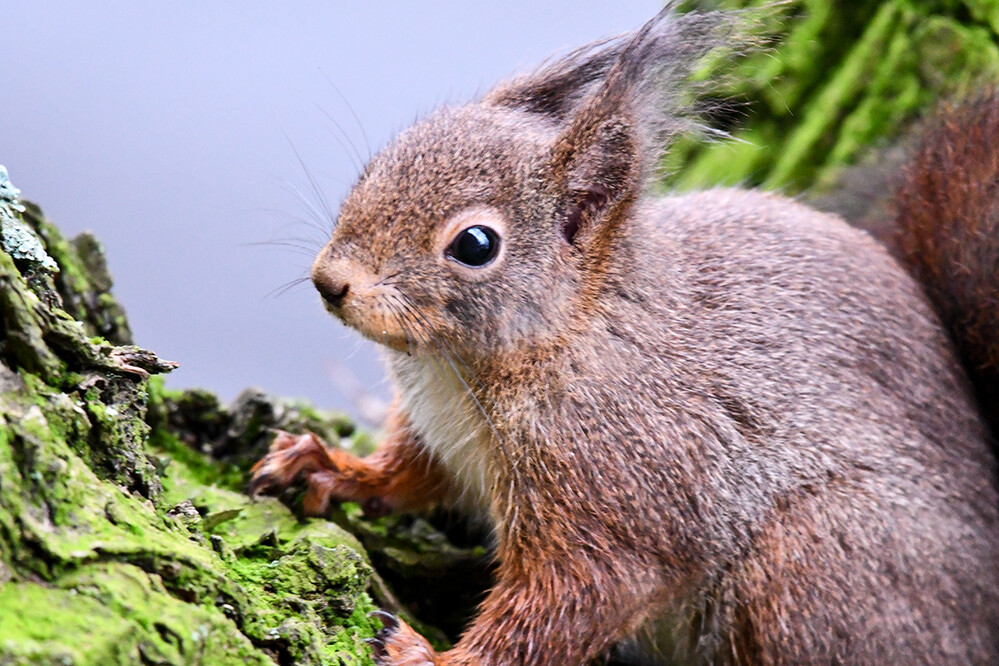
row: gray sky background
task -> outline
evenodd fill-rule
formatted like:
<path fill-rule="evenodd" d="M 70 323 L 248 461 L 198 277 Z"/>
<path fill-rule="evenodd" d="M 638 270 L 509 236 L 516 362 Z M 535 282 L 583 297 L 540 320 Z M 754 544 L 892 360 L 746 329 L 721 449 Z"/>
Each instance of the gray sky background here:
<path fill-rule="evenodd" d="M 468 99 L 516 71 L 532 67 L 551 54 L 637 27 L 659 9 L 659 0 L 476 3 L 451 1 L 288 2 L 0 1 L 5 26 L 0 45 L 0 158 L 24 197 L 32 199 L 69 235 L 90 228 L 104 242 L 116 283 L 115 292 L 126 307 L 137 343 L 182 364 L 167 382 L 174 387 L 205 386 L 227 400 L 247 385 L 349 411 L 348 401 L 331 380 L 331 369 L 343 363 L 368 389 L 388 394 L 376 349 L 328 317 L 308 284 L 276 297 L 270 292 L 302 274 L 312 258 L 292 249 L 251 244 L 289 237 L 310 237 L 313 248 L 322 245 L 321 234 L 294 219 L 311 217 L 295 190 L 319 205 L 295 154 L 296 150 L 334 210 L 358 173 L 350 152 L 337 142 L 336 121 L 366 158 L 365 140 L 343 97 L 350 102 L 374 151 L 419 116 L 444 103 Z"/>

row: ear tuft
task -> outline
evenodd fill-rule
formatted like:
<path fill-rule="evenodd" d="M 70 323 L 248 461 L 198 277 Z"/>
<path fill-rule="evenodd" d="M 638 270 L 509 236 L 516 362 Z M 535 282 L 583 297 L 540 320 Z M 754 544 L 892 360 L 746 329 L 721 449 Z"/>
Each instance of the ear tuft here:
<path fill-rule="evenodd" d="M 621 44 L 613 63 L 607 71 L 602 82 L 581 103 L 571 117 L 559 143 L 565 149 L 587 143 L 595 127 L 617 120 L 625 122 L 632 127 L 633 140 L 641 146 L 637 156 L 645 167 L 658 162 L 672 137 L 692 126 L 689 105 L 692 94 L 691 74 L 702 58 L 714 49 L 723 45 L 726 35 L 734 26 L 733 15 L 719 12 L 678 14 L 672 11 L 672 3 Z"/>
<path fill-rule="evenodd" d="M 564 62 L 545 70 L 533 85 L 525 84 L 496 92 L 490 101 L 507 103 L 558 120 L 561 129 L 551 148 L 548 177 L 560 191 L 563 237 L 577 247 L 615 227 L 627 205 L 637 197 L 660 158 L 669 138 L 688 127 L 682 105 L 690 89 L 684 85 L 695 65 L 721 40 L 722 27 L 731 23 L 727 14 L 675 14 L 668 7 L 634 34 L 611 43 L 582 59 L 574 55 L 575 68 Z"/>
<path fill-rule="evenodd" d="M 736 12 L 679 13 L 674 10 L 678 2 L 672 1 L 652 19 L 635 32 L 593 43 L 547 63 L 536 72 L 520 76 L 498 86 L 485 96 L 483 104 L 521 110 L 564 124 L 599 97 L 612 104 L 644 107 L 643 111 L 654 110 L 656 115 L 667 116 L 675 112 L 680 115 L 689 87 L 684 84 L 690 73 L 704 55 L 714 47 L 731 43 L 737 16 Z"/>
<path fill-rule="evenodd" d="M 624 45 L 624 39 L 616 38 L 596 42 L 575 50 L 562 57 L 547 63 L 534 73 L 519 76 L 496 87 L 483 100 L 486 104 L 523 110 L 556 120 L 564 120 L 583 98 L 600 84 L 615 61 Z"/>

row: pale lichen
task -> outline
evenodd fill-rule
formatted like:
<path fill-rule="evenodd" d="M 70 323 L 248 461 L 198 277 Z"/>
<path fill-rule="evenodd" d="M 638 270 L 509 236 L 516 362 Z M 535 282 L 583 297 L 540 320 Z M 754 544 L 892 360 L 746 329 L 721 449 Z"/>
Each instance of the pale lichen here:
<path fill-rule="evenodd" d="M 15 260 L 27 262 L 53 272 L 58 271 L 58 266 L 45 250 L 44 245 L 30 227 L 16 219 L 0 214 L 0 247 Z"/>
<path fill-rule="evenodd" d="M 14 259 L 54 272 L 59 270 L 57 263 L 46 252 L 43 242 L 31 228 L 20 219 L 19 215 L 25 210 L 18 202 L 20 191 L 10 180 L 6 168 L 0 164 L 0 248 Z"/>

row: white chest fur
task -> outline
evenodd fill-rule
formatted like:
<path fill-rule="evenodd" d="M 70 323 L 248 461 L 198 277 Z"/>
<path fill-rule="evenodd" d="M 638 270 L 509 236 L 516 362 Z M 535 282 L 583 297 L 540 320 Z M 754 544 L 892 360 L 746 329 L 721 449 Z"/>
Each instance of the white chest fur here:
<path fill-rule="evenodd" d="M 486 518 L 489 514 L 490 479 L 489 462 L 490 428 L 474 398 L 455 370 L 447 362 L 393 353 L 390 366 L 401 392 L 402 404 L 415 430 L 427 447 L 449 472 L 459 492 L 457 499 L 458 507 L 477 517 Z"/>

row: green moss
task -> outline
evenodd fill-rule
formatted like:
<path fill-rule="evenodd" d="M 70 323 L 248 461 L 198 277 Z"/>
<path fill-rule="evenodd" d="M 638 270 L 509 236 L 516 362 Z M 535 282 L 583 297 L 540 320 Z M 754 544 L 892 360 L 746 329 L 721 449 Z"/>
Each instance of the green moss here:
<path fill-rule="evenodd" d="M 59 586 L 93 598 L 135 627 L 142 638 L 143 659 L 164 663 L 188 664 L 200 661 L 223 664 L 264 664 L 269 662 L 221 609 L 213 605 L 199 605 L 184 602 L 171 594 L 157 575 L 148 573 L 132 565 L 117 563 L 101 563 L 84 567 L 59 581 Z"/>
<path fill-rule="evenodd" d="M 320 434 L 325 433 L 328 441 L 337 441 L 342 438 L 354 435 L 360 435 L 361 431 L 357 431 L 351 419 L 344 414 L 319 409 L 303 401 L 291 401 L 291 405 L 298 413 L 306 428 Z"/>
<path fill-rule="evenodd" d="M 175 598 L 157 577 L 129 564 L 105 562 L 86 565 L 56 581 L 53 587 L 22 583 L 9 585 L 0 590 L 0 642 L 5 656 L 14 662 L 92 664 L 160 663 L 165 664 L 267 664 L 272 662 L 257 650 L 220 608 L 188 604 Z"/>
<path fill-rule="evenodd" d="M 967 6 L 973 17 L 976 21 L 983 23 L 990 27 L 992 32 L 999 34 L 999 6 L 992 0 L 967 0 L 963 3 Z"/>
<path fill-rule="evenodd" d="M 260 610 L 244 618 L 244 631 L 261 645 L 281 641 L 285 654 L 297 662 L 318 663 L 340 663 L 334 660 L 348 650 L 361 663 L 371 663 L 365 656 L 362 639 L 373 636 L 376 629 L 366 615 L 375 607 L 364 591 L 371 569 L 355 551 L 343 545 L 332 545 L 323 537 L 307 536 L 292 542 L 286 550 L 273 549 L 274 559 L 262 556 L 242 558 L 233 565 L 233 576 L 236 581 L 256 591 L 256 598 L 262 602 Z"/>
<path fill-rule="evenodd" d="M 174 434 L 164 429 L 153 430 L 150 440 L 150 445 L 155 453 L 162 456 L 168 461 L 176 461 L 180 466 L 174 470 L 174 474 L 184 474 L 190 482 L 208 486 L 215 486 L 236 491 L 245 485 L 245 474 L 243 470 L 214 461 L 185 444 Z"/>
<path fill-rule="evenodd" d="M 4 354 L 12 366 L 23 368 L 28 372 L 37 374 L 49 381 L 53 381 L 65 371 L 65 363 L 50 350 L 44 338 L 43 327 L 37 311 L 43 307 L 40 300 L 29 288 L 9 255 L 0 251 L 0 318 L 4 327 Z"/>
<path fill-rule="evenodd" d="M 5 664 L 117 664 L 140 663 L 139 638 L 133 626 L 98 601 L 70 590 L 55 589 L 32 583 L 8 583 L 0 588 L 0 649 Z"/>
<path fill-rule="evenodd" d="M 6 395 L 0 414 L 20 410 L 16 423 L 3 422 L 0 431 L 0 531 L 3 560 L 14 565 L 19 577 L 42 578 L 72 595 L 35 583 L 15 583 L 17 590 L 30 589 L 32 603 L 38 595 L 49 595 L 73 613 L 94 605 L 75 596 L 84 594 L 103 604 L 92 625 L 62 624 L 33 622 L 34 632 L 8 649 L 20 659 L 65 657 L 72 663 L 138 663 L 144 659 L 162 663 L 199 663 L 202 654 L 226 655 L 210 662 L 248 661 L 267 664 L 267 654 L 258 649 L 273 650 L 289 659 L 328 664 L 350 646 L 359 664 L 365 661 L 362 638 L 374 634 L 367 620 L 358 625 L 355 609 L 370 611 L 375 607 L 364 593 L 370 570 L 355 539 L 338 527 L 322 521 L 299 522 L 276 500 L 254 502 L 242 494 L 193 482 L 180 462 L 170 461 L 164 473 L 170 498 L 188 498 L 206 515 L 201 522 L 187 523 L 169 516 L 151 502 L 100 479 L 69 446 L 57 439 L 39 405 L 16 402 Z M 21 610 L 1 597 L 0 623 Z M 217 538 L 239 557 L 223 558 L 209 537 Z M 62 643 L 65 630 L 77 633 L 68 646 Z"/>
<path fill-rule="evenodd" d="M 110 286 L 96 241 L 84 239 L 68 244 L 33 208 L 31 222 L 62 269 L 58 296 L 50 281 L 24 276 L 6 253 L 0 252 L 0 539 L 0 646 L 2 663 L 139 664 L 371 663 L 363 638 L 374 634 L 365 613 L 375 608 L 365 591 L 371 571 L 356 539 L 329 522 L 298 520 L 277 501 L 255 502 L 231 489 L 242 485 L 242 477 L 184 444 L 177 432 L 166 427 L 175 420 L 172 399 L 180 402 L 189 417 L 200 404 L 201 426 L 228 428 L 206 408 L 218 402 L 208 394 L 166 392 L 159 381 L 148 382 L 143 374 L 168 368 L 148 352 L 115 345 L 100 327 L 102 311 L 75 307 L 97 300 L 108 313 L 114 302 L 105 292 Z M 86 327 L 73 316 L 91 318 Z"/>
<path fill-rule="evenodd" d="M 807 190 L 816 195 L 833 188 L 845 167 L 861 162 L 871 150 L 901 138 L 910 125 L 945 99 L 974 92 L 999 80 L 999 36 L 995 3 L 982 0 L 865 0 L 852 3 L 846 12 L 826 0 L 798 0 L 782 6 L 777 13 L 769 0 L 730 0 L 720 3 L 728 7 L 770 7 L 757 15 L 778 38 L 772 49 L 754 52 L 735 63 L 731 58 L 716 58 L 701 75 L 713 96 L 747 104 L 746 120 L 732 131 L 738 142 L 705 143 L 691 139 L 678 141 L 664 162 L 667 187 L 685 189 L 737 184 L 763 187 L 795 193 Z"/>
<path fill-rule="evenodd" d="M 50 429 L 44 413 L 35 404 L 19 409 L 8 398 L 3 406 L 6 413 L 13 411 L 19 418 L 5 423 L 8 438 L 3 444 L 11 467 L 0 490 L 0 508 L 9 509 L 20 524 L 18 533 L 48 554 L 48 558 L 36 558 L 30 552 L 23 555 L 22 565 L 32 569 L 44 563 L 48 568 L 37 573 L 50 576 L 81 559 L 112 554 L 123 556 L 183 558 L 200 565 L 207 565 L 206 560 L 197 553 L 188 552 L 190 543 L 186 535 L 167 522 L 142 497 L 131 494 L 116 485 L 102 481 L 84 461 Z"/>

